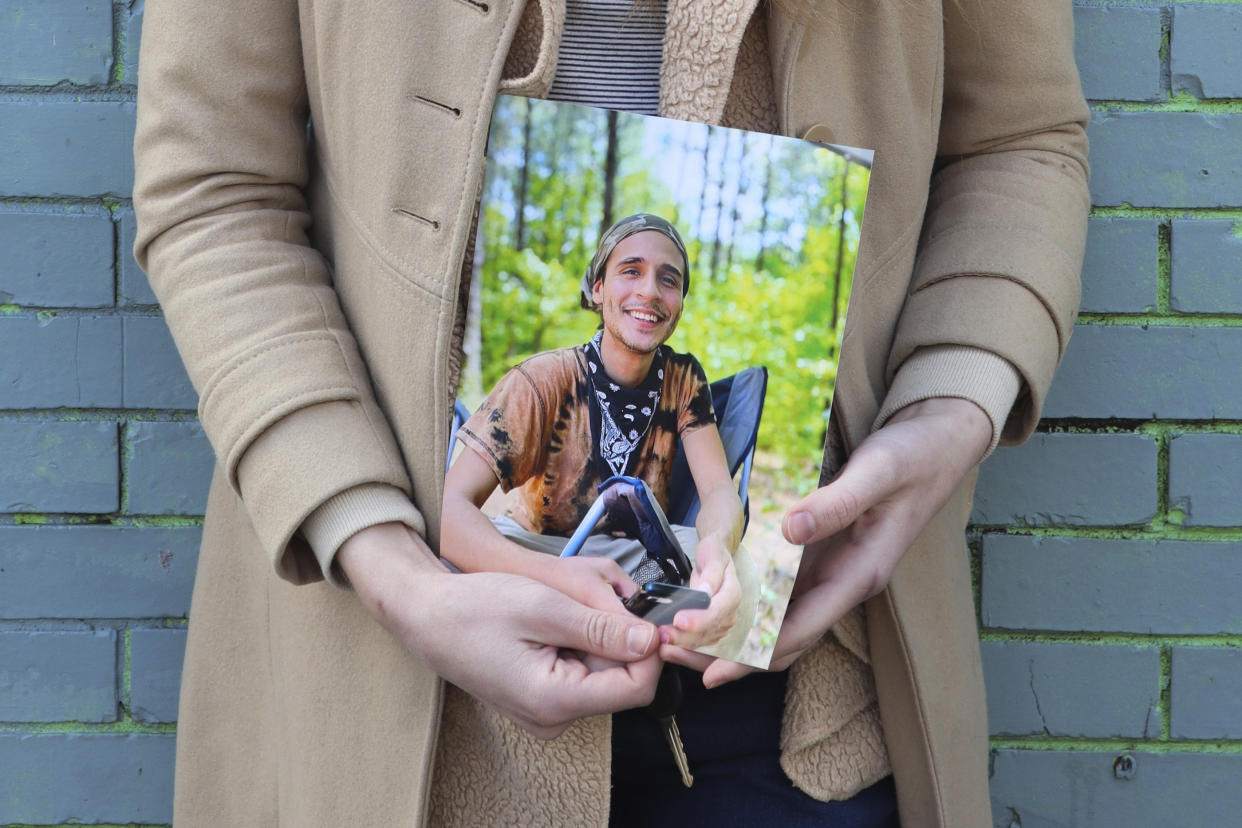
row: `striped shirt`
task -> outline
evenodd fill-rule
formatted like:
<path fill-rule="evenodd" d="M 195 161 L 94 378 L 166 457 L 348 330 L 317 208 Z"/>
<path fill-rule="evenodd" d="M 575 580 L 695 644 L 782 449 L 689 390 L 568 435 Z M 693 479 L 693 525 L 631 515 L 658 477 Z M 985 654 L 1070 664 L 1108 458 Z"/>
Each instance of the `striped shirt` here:
<path fill-rule="evenodd" d="M 663 39 L 666 23 L 666 0 L 568 0 L 558 62 L 548 99 L 652 115 L 657 114 Z"/>

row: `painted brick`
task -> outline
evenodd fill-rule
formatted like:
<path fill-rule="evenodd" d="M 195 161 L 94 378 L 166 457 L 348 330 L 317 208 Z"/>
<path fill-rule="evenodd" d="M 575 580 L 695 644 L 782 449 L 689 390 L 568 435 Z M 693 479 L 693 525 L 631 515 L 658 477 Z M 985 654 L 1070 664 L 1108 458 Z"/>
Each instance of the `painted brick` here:
<path fill-rule="evenodd" d="M 131 193 L 134 172 L 132 152 L 135 108 L 132 102 L 74 102 L 66 101 L 10 100 L 0 102 L 0 195 L 29 196 L 81 196 L 112 195 L 126 197 Z"/>
<path fill-rule="evenodd" d="M 180 629 L 131 630 L 131 677 L 130 710 L 136 720 L 148 722 L 172 722 L 177 720 L 178 699 L 187 631 Z"/>
<path fill-rule="evenodd" d="M 1177 220 L 1172 223 L 1171 248 L 1171 302 L 1174 309 L 1193 312 L 1224 313 L 1242 313 L 1242 222 Z"/>
<path fill-rule="evenodd" d="M 168 409 L 196 409 L 197 397 L 182 364 L 171 335 L 162 317 L 127 317 L 124 322 L 124 360 L 123 399 L 126 407 Z"/>
<path fill-rule="evenodd" d="M 113 304 L 113 225 L 107 216 L 73 216 L 24 213 L 0 214 L 0 249 L 5 251 L 4 263 L 0 265 L 0 304 L 12 303 L 30 306 L 55 307 L 99 307 Z"/>
<path fill-rule="evenodd" d="M 1216 419 L 1237 417 L 1242 410 L 1242 328 L 1139 327 L 1133 326 L 1077 325 L 1066 355 L 1042 410 L 1044 417 Z"/>
<path fill-rule="evenodd" d="M 129 494 L 128 511 L 133 514 L 154 515 L 158 514 L 203 515 L 214 462 L 214 454 L 198 422 L 132 422 L 127 427 L 129 460 L 125 470 Z"/>
<path fill-rule="evenodd" d="M 114 316 L 60 315 L 45 319 L 28 316 L 0 317 L 0 353 L 5 355 L 0 362 L 0 408 L 18 409 L 56 407 L 112 407 L 121 404 L 121 320 Z"/>
<path fill-rule="evenodd" d="M 1155 220 L 1098 219 L 1089 219 L 1086 252 L 1083 265 L 1081 310 L 1101 312 L 1142 312 L 1154 309 L 1157 301 L 1158 224 Z"/>
<path fill-rule="evenodd" d="M 169 528 L 93 526 L 0 526 L 0 610 L 6 618 L 27 619 L 50 618 L 139 618 L 184 617 L 188 610 L 201 533 L 198 527 Z"/>
<path fill-rule="evenodd" d="M 1171 702 L 1171 721 L 1170 732 L 1173 738 L 1202 739 L 1242 739 L 1242 650 L 1222 647 L 1176 647 L 1172 649 Z"/>
<path fill-rule="evenodd" d="M 116 632 L 108 630 L 89 632 L 0 632 L 0 722 L 52 722 L 56 721 L 109 722 L 117 719 L 116 676 Z"/>
<path fill-rule="evenodd" d="M 121 303 L 127 305 L 156 305 L 158 300 L 151 289 L 145 274 L 138 265 L 133 256 L 133 249 L 136 236 L 136 221 L 132 208 L 119 211 L 120 223 L 118 256 L 119 264 L 119 295 Z"/>
<path fill-rule="evenodd" d="M 171 821 L 175 736 L 158 734 L 127 734 L 32 735 L 2 734 L 0 738 L 0 767 L 7 769 L 0 777 L 0 823 L 46 824 L 73 823 L 167 823 Z"/>
<path fill-rule="evenodd" d="M 1087 646 L 1009 641 L 988 641 L 981 644 L 987 692 L 988 724 L 993 735 L 1049 734 L 1054 736 L 1154 738 L 1160 734 L 1159 697 L 1159 650 L 1153 647 Z"/>
<path fill-rule="evenodd" d="M 123 36 L 121 52 L 121 56 L 123 71 L 121 82 L 125 84 L 136 84 L 140 43 L 140 38 L 144 9 L 144 0 L 131 0 L 123 24 Z"/>
<path fill-rule="evenodd" d="M 1242 773 L 1242 755 L 1125 752 L 1134 762 L 1133 776 L 1124 778 L 1114 771 L 1114 763 L 1122 754 L 1117 752 L 1021 750 L 995 751 L 990 784 L 994 826 L 1001 828 L 1058 828 L 1062 826 L 1154 828 L 1168 826 L 1233 826 L 1242 807 L 1242 787 L 1236 783 Z"/>
<path fill-rule="evenodd" d="M 1161 25 L 1159 8 L 1078 7 L 1074 9 L 1075 39 L 1075 54 L 1085 97 L 1092 99 L 1125 100 L 1149 100 L 1160 96 L 1160 57 Z"/>
<path fill-rule="evenodd" d="M 972 522 L 985 525 L 1017 523 L 1027 525 L 1109 525 L 1146 523 L 1157 513 L 1156 442 L 1152 437 L 1133 435 L 1037 434 L 1022 446 L 1000 449 L 982 465 L 976 491 Z"/>
<path fill-rule="evenodd" d="M 1186 91 L 1200 98 L 1242 98 L 1242 9 L 1210 5 L 1180 5 L 1174 6 L 1170 48 L 1172 83 L 1174 92 Z"/>
<path fill-rule="evenodd" d="M 1238 481 L 1242 479 L 1242 435 L 1197 434 L 1177 436 L 1170 444 L 1169 495 L 1170 505 L 1185 511 L 1185 524 L 1193 526 L 1242 526 L 1242 500 L 1239 496 Z"/>
<path fill-rule="evenodd" d="M 1237 584 L 1242 583 L 1242 543 L 1035 537 L 988 534 L 983 537 L 981 605 L 982 621 L 986 627 L 1010 629 L 1186 634 L 1242 633 L 1242 602 L 1237 601 Z"/>
<path fill-rule="evenodd" d="M 79 84 L 102 84 L 108 81 L 112 64 L 112 23 L 110 3 L 105 0 L 7 0 L 0 22 L 0 42 L 5 46 L 0 51 L 0 85 L 51 85 L 63 81 Z"/>
<path fill-rule="evenodd" d="M 1238 206 L 1242 199 L 1237 183 L 1242 177 L 1242 114 L 1096 112 L 1088 129 L 1092 173 L 1090 187 L 1093 203 L 1098 206 L 1128 204 L 1138 206 L 1200 207 Z"/>
<path fill-rule="evenodd" d="M 110 513 L 119 510 L 119 487 L 117 426 L 111 422 L 2 422 L 0 429 L 0 512 L 38 513 L 43 512 Z M 0 601 L 0 611 L 6 606 Z"/>

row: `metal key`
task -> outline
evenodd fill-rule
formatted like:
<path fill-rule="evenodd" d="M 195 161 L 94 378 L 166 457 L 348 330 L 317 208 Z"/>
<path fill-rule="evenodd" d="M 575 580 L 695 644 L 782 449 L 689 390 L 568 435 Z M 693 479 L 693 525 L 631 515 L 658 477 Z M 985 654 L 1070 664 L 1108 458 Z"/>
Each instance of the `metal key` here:
<path fill-rule="evenodd" d="M 683 783 L 688 789 L 693 783 L 693 777 L 690 772 L 688 762 L 674 715 L 682 701 L 682 688 L 679 676 L 674 665 L 668 664 L 663 669 L 660 675 L 655 696 L 652 702 L 643 712 L 655 719 L 660 727 L 671 750 Z"/>

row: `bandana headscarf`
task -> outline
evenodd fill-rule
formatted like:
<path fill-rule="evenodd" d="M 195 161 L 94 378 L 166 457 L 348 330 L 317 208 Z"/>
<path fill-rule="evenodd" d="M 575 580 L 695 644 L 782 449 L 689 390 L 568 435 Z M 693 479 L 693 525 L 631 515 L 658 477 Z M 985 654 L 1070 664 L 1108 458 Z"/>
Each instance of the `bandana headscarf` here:
<path fill-rule="evenodd" d="M 645 231 L 655 231 L 664 235 L 674 243 L 683 258 L 683 297 L 688 293 L 689 279 L 690 275 L 688 257 L 685 246 L 676 228 L 668 221 L 652 214 L 640 213 L 622 219 L 616 223 L 602 236 L 596 252 L 585 272 L 582 280 L 580 301 L 583 307 L 590 310 L 598 310 L 599 306 L 592 299 L 594 285 L 603 276 L 605 266 L 615 247 L 628 236 Z"/>
<path fill-rule="evenodd" d="M 613 381 L 605 371 L 600 349 L 602 333 L 598 333 L 583 346 L 588 366 L 594 406 L 599 415 L 592 417 L 593 455 L 602 478 L 618 475 L 633 474 L 631 460 L 636 449 L 649 427 L 659 403 L 664 374 L 665 348 L 660 346 L 646 378 L 635 388 L 627 388 Z"/>

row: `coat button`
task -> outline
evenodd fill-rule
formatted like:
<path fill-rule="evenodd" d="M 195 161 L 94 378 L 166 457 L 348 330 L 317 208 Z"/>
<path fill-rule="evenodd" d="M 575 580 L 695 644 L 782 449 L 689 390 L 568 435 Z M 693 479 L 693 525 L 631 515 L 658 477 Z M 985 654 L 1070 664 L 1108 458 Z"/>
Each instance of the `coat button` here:
<path fill-rule="evenodd" d="M 803 132 L 801 138 L 805 140 L 820 143 L 824 143 L 833 144 L 837 143 L 835 136 L 831 128 L 821 123 L 813 125 Z"/>

